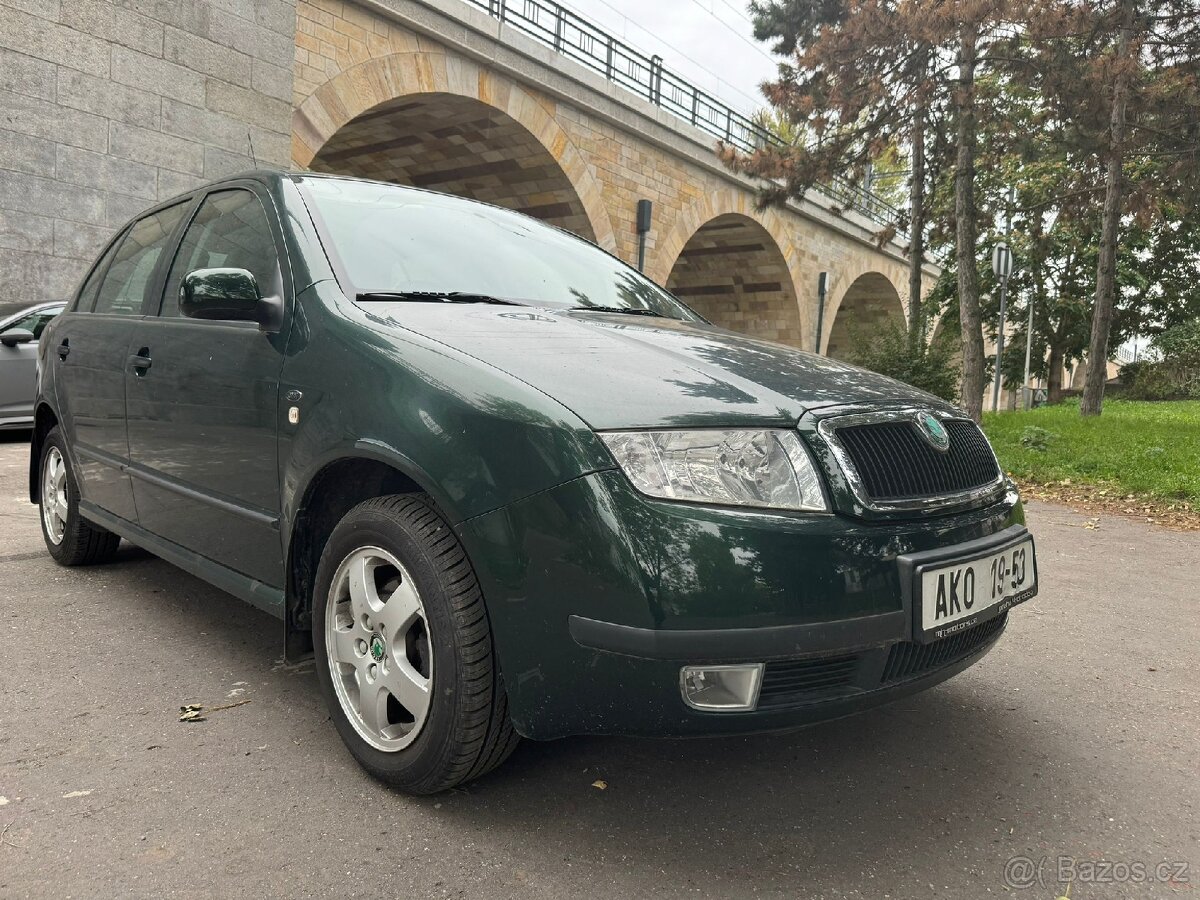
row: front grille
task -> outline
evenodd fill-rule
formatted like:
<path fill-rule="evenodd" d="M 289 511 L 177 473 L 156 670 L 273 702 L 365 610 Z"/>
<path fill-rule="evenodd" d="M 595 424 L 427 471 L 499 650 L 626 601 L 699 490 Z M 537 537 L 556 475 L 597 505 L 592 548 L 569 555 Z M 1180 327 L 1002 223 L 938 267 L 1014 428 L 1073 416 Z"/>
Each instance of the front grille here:
<path fill-rule="evenodd" d="M 919 676 L 927 672 L 953 663 L 969 655 L 997 636 L 1005 628 L 1008 613 L 997 617 L 932 643 L 901 642 L 892 646 L 881 680 L 883 685 Z"/>
<path fill-rule="evenodd" d="M 817 699 L 832 692 L 842 691 L 852 683 L 860 658 L 857 654 L 804 660 L 793 660 L 767 663 L 759 696 L 758 708 L 787 706 Z"/>
<path fill-rule="evenodd" d="M 897 420 L 847 425 L 836 429 L 836 437 L 849 456 L 869 501 L 895 501 L 960 494 L 995 483 L 1001 476 L 993 453 L 979 428 L 969 420 L 942 421 L 949 435 L 949 449 L 945 452 L 936 449 L 923 438 L 914 419 Z"/>

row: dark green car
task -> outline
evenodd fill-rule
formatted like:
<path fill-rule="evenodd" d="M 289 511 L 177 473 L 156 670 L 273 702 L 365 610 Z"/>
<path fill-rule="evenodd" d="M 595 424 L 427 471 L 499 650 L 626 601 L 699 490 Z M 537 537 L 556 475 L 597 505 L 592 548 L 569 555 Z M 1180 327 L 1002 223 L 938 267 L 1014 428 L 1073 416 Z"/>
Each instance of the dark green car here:
<path fill-rule="evenodd" d="M 289 659 L 312 653 L 336 726 L 356 759 L 374 775 L 413 792 L 436 792 L 486 772 L 506 758 L 520 735 L 543 740 L 571 734 L 691 735 L 782 729 L 856 711 L 929 687 L 976 662 L 1002 634 L 1010 608 L 1037 592 L 1036 565 L 1020 502 L 979 429 L 957 409 L 900 383 L 827 359 L 717 329 L 628 266 L 578 238 L 506 209 L 394 185 L 321 176 L 253 173 L 214 184 L 157 207 L 126 226 L 105 250 L 64 312 L 44 330 L 29 484 L 51 555 L 65 565 L 101 562 L 124 538 L 279 617 Z"/>

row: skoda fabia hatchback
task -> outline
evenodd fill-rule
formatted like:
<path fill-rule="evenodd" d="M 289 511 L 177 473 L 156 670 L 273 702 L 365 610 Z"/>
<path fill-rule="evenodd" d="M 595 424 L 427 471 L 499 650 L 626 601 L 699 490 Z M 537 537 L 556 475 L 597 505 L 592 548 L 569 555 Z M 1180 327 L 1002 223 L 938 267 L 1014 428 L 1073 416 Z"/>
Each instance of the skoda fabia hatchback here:
<path fill-rule="evenodd" d="M 254 173 L 213 184 L 154 208 L 127 225 L 104 250 L 68 306 L 42 333 L 30 481 L 49 553 L 64 566 L 102 562 L 124 538 L 278 617 L 288 658 L 314 655 L 321 689 L 348 750 L 373 775 L 412 792 L 436 792 L 480 775 L 503 761 L 518 740 L 580 734 L 692 735 L 784 729 L 856 711 L 932 686 L 976 662 L 1002 635 L 1010 608 L 1037 593 L 1034 547 L 1018 498 L 977 426 L 950 404 L 856 367 L 716 328 L 630 267 L 592 245 L 519 213 L 397 185 L 312 175 Z"/>

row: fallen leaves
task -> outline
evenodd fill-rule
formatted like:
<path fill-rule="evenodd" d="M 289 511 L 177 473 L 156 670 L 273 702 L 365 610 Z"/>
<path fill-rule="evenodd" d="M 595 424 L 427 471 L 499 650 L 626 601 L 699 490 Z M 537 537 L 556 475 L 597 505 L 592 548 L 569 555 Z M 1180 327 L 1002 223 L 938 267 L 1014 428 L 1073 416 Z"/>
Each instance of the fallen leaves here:
<path fill-rule="evenodd" d="M 188 704 L 180 707 L 179 722 L 201 722 L 206 721 L 208 715 L 214 712 L 235 708 L 252 702 L 249 697 L 235 702 L 209 707 L 199 704 Z"/>
<path fill-rule="evenodd" d="M 603 790 L 607 789 L 608 785 L 606 781 L 601 779 L 598 779 L 593 782 L 591 786 L 599 790 Z"/>
<path fill-rule="evenodd" d="M 1037 483 L 1017 478 L 1022 498 L 1066 505 L 1082 512 L 1100 513 L 1132 519 L 1180 531 L 1200 531 L 1200 512 L 1182 501 L 1174 502 L 1140 495 L 1124 493 L 1112 486 L 1080 484 L 1068 479 L 1044 483 Z M 1090 520 L 1081 527 L 1094 530 L 1099 526 L 1099 516 Z"/>

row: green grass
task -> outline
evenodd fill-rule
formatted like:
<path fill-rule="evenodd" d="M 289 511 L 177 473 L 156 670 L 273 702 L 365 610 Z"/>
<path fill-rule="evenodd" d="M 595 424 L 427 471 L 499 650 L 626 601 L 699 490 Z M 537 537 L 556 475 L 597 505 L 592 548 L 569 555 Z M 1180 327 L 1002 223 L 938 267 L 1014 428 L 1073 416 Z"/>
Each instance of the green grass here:
<path fill-rule="evenodd" d="M 984 414 L 984 428 L 1004 469 L 1018 478 L 1041 484 L 1050 484 L 1068 479 L 1074 484 L 1091 484 L 1166 501 L 1182 501 L 1200 511 L 1200 401 L 1162 402 L 1111 401 L 1105 401 L 1101 417 L 1081 418 L 1077 402 L 1019 412 Z"/>

